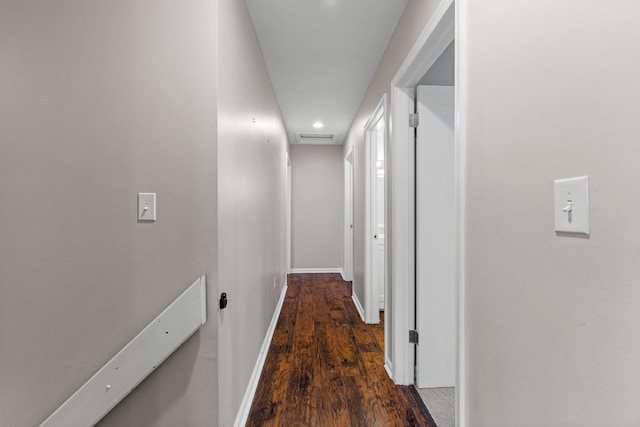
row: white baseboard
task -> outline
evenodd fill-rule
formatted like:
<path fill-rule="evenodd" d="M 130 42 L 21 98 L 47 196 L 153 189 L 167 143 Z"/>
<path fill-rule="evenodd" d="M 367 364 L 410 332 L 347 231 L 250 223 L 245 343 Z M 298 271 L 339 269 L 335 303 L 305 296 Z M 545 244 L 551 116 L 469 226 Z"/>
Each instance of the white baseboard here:
<path fill-rule="evenodd" d="M 285 282 L 265 337 L 248 385 L 243 398 L 239 412 L 234 423 L 234 427 L 242 427 L 246 424 L 258 384 L 264 365 L 272 339 L 283 304 L 288 285 L 285 278 Z"/>
<path fill-rule="evenodd" d="M 393 377 L 392 372 L 393 372 L 392 368 L 392 364 L 387 360 L 386 360 L 384 365 L 385 371 L 386 369 L 387 374 L 392 381 L 393 379 Z"/>
<path fill-rule="evenodd" d="M 441 388 L 455 388 L 455 383 L 445 382 L 443 383 L 433 383 L 423 386 L 425 387 L 420 387 L 420 389 Z M 416 384 L 416 389 L 418 389 L 417 385 Z"/>
<path fill-rule="evenodd" d="M 292 268 L 290 273 L 339 273 L 344 277 L 343 269 L 335 267 L 336 268 Z"/>
<path fill-rule="evenodd" d="M 363 307 L 362 306 L 355 293 L 352 294 L 352 299 L 361 318 L 363 322 L 365 322 L 364 311 Z"/>

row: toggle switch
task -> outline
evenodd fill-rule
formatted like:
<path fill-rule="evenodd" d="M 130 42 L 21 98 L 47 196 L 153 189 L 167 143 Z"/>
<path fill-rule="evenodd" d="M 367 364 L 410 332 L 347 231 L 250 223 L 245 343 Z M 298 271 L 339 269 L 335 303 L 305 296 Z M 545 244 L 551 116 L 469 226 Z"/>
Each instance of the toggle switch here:
<path fill-rule="evenodd" d="M 555 231 L 565 233 L 590 234 L 589 213 L 588 176 L 556 180 L 554 180 L 554 205 Z"/>
<path fill-rule="evenodd" d="M 567 205 L 561 210 L 566 213 L 567 213 L 568 222 L 570 225 L 573 221 L 572 222 L 573 216 L 572 214 L 573 210 L 573 204 L 572 200 L 568 200 L 567 203 Z"/>
<path fill-rule="evenodd" d="M 156 221 L 156 193 L 138 193 L 138 221 Z"/>

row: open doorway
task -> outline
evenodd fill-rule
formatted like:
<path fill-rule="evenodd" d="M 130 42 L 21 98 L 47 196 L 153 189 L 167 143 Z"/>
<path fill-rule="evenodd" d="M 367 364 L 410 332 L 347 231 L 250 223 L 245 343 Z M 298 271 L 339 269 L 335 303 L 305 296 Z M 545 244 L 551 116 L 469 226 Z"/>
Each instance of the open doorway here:
<path fill-rule="evenodd" d="M 416 111 L 419 117 L 419 123 L 416 129 L 415 160 L 415 196 L 416 318 L 416 329 L 419 333 L 419 341 L 416 347 L 416 365 L 415 384 L 438 426 L 455 427 L 456 338 L 457 314 L 456 250 L 455 177 L 455 140 L 454 43 L 451 44 L 421 80 L 416 88 Z"/>
<path fill-rule="evenodd" d="M 455 386 L 455 407 L 453 420 L 441 424 L 464 425 L 464 363 L 463 311 L 462 307 L 464 287 L 464 208 L 464 147 L 459 71 L 460 43 L 456 36 L 456 20 L 460 18 L 454 0 L 446 0 L 441 3 L 392 81 L 391 101 L 392 143 L 391 188 L 392 232 L 391 262 L 393 291 L 393 327 L 390 344 L 393 348 L 393 380 L 399 384 L 413 384 L 435 388 Z M 449 365 L 443 368 L 422 355 L 435 356 L 441 361 L 447 358 Z M 439 71 L 446 70 L 445 82 L 428 81 Z M 406 118 L 418 111 L 417 129 L 410 126 Z M 422 125 L 428 140 L 415 142 Z M 421 85 L 431 85 L 420 97 L 416 87 Z M 446 137 L 433 143 L 433 139 L 444 128 Z M 407 331 L 416 331 L 412 335 L 417 344 L 407 342 Z M 436 378 L 442 368 L 448 373 L 446 378 Z M 431 304 L 423 302 L 426 294 Z M 438 312 L 439 319 L 429 318 Z"/>

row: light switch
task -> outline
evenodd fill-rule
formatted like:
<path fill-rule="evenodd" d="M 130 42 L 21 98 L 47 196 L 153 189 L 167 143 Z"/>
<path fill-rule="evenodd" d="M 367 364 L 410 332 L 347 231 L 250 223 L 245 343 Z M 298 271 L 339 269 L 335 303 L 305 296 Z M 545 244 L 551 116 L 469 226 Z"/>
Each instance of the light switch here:
<path fill-rule="evenodd" d="M 590 234 L 589 219 L 589 205 L 588 182 L 588 176 L 584 176 L 574 178 L 554 180 L 554 191 L 555 201 L 554 205 L 555 227 L 555 232 L 586 234 Z"/>
<path fill-rule="evenodd" d="M 156 193 L 138 193 L 138 220 L 143 221 L 156 221 Z"/>

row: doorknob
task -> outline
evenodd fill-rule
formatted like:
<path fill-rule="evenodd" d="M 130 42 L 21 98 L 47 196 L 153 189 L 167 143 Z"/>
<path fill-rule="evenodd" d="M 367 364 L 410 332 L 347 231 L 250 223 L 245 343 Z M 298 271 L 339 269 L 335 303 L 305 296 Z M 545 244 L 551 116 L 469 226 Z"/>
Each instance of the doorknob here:
<path fill-rule="evenodd" d="M 376 234 L 375 233 L 373 237 L 375 238 L 373 239 L 378 239 L 378 235 Z"/>

